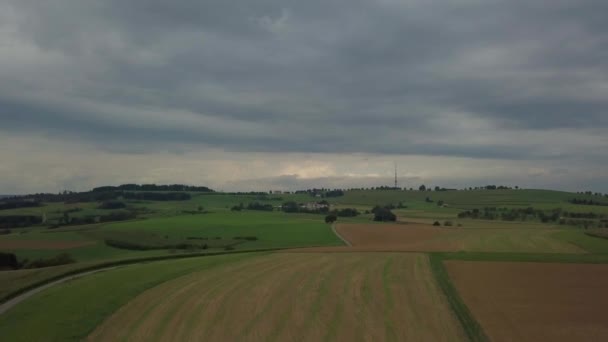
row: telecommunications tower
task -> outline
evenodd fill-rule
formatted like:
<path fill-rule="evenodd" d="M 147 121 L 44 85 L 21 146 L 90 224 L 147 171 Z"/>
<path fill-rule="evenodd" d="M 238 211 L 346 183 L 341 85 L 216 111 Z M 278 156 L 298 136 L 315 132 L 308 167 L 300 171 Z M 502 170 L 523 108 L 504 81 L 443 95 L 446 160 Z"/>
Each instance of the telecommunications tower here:
<path fill-rule="evenodd" d="M 394 175 L 395 175 L 394 182 L 394 188 L 396 189 L 398 188 L 397 171 L 397 165 L 395 161 L 394 168 L 394 172 L 395 170 Z"/>

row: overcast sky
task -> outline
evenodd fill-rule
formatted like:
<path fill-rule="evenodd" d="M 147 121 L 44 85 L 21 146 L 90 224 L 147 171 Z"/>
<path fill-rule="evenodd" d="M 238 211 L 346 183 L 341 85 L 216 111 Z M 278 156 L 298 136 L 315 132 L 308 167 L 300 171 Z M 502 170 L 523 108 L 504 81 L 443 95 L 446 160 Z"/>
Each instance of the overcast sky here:
<path fill-rule="evenodd" d="M 420 183 L 450 187 L 499 183 L 527 187 L 608 192 L 608 1 L 602 0 L 220 0 L 0 0 L 0 193 L 53 192 L 66 189 L 85 190 L 100 185 L 128 183 L 180 183 L 206 185 L 219 190 L 283 190 L 321 186 L 332 188 L 389 185 L 397 162 L 401 187 L 417 187 Z"/>

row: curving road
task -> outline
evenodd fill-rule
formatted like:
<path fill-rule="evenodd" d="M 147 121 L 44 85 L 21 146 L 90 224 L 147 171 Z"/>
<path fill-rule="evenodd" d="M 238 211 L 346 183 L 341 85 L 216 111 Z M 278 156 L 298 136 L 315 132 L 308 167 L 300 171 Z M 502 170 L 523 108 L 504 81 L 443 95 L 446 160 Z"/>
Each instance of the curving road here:
<path fill-rule="evenodd" d="M 0 315 L 11 309 L 11 308 L 30 297 L 46 289 L 59 284 L 64 283 L 68 281 L 82 277 L 92 274 L 127 266 L 129 265 L 121 265 L 119 266 L 112 266 L 76 274 L 65 277 L 44 285 L 34 288 L 19 295 L 15 297 L 4 303 L 0 304 Z"/>

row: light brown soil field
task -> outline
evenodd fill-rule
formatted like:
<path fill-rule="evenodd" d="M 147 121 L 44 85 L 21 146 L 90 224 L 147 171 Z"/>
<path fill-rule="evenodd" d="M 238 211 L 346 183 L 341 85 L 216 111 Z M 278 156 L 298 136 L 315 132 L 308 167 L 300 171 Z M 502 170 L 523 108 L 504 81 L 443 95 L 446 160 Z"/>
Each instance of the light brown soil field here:
<path fill-rule="evenodd" d="M 484 330 L 492 341 L 608 341 L 608 326 L 606 318 L 608 279 L 608 265 L 579 264 L 529 263 L 448 261 L 446 265 L 450 276 L 462 298 Z"/>
<path fill-rule="evenodd" d="M 0 241 L 0 249 L 14 250 L 23 249 L 37 249 L 41 250 L 56 249 L 66 249 L 82 247 L 92 245 L 98 243 L 95 241 L 77 241 L 45 240 L 14 240 L 4 239 Z"/>
<path fill-rule="evenodd" d="M 408 341 L 462 341 L 466 339 L 443 294 L 435 282 L 426 255 L 411 253 L 337 254 L 275 253 L 270 255 L 248 260 L 219 269 L 191 274 L 168 282 L 142 293 L 111 316 L 88 337 L 90 341 L 122 340 L 137 341 L 161 340 L 170 341 L 198 340 L 215 341 L 382 341 L 387 340 Z"/>
<path fill-rule="evenodd" d="M 479 252 L 519 252 L 542 253 L 587 253 L 581 247 L 553 238 L 554 234 L 560 231 L 553 229 L 470 229 L 454 227 L 437 227 L 427 224 L 411 223 L 409 224 L 340 224 L 336 226 L 336 230 L 340 235 L 351 243 L 353 247 L 323 247 L 303 249 L 298 249 L 294 251 L 327 252 L 379 252 L 383 251 L 440 252 L 466 251 Z"/>

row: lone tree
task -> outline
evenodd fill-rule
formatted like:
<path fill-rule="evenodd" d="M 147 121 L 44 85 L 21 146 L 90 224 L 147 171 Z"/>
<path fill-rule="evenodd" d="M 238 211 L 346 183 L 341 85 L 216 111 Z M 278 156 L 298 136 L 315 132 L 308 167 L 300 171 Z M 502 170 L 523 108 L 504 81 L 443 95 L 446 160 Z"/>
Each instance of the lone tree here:
<path fill-rule="evenodd" d="M 396 216 L 389 208 L 377 206 L 372 209 L 372 213 L 374 213 L 374 216 L 373 220 L 376 221 L 383 222 L 392 221 L 396 221 Z"/>
<path fill-rule="evenodd" d="M 329 224 L 333 223 L 337 220 L 337 216 L 333 214 L 332 214 L 325 216 L 325 222 L 327 223 L 331 223 Z"/>
<path fill-rule="evenodd" d="M 423 183 L 421 186 L 420 184 L 419 191 L 426 191 L 426 187 Z"/>

